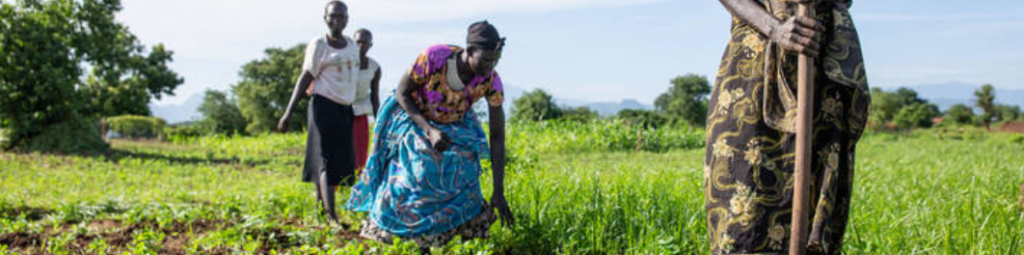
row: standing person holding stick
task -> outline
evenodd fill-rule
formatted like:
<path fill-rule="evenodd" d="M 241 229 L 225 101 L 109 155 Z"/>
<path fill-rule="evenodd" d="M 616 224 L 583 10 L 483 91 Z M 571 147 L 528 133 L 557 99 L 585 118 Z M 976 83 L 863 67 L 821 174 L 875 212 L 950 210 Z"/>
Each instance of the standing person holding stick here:
<path fill-rule="evenodd" d="M 713 254 L 781 254 L 789 251 L 794 210 L 806 209 L 806 217 L 798 213 L 795 218 L 809 221 L 807 241 L 803 246 L 811 254 L 839 254 L 848 219 L 853 181 L 854 151 L 865 126 L 870 99 L 858 36 L 848 11 L 850 0 L 832 0 L 802 1 L 815 13 L 805 18 L 796 15 L 800 0 L 719 0 L 734 16 L 731 37 L 722 62 L 710 102 L 707 130 L 707 152 L 705 164 L 705 189 L 708 231 Z M 809 156 L 807 206 L 800 207 L 795 199 L 797 158 L 798 136 L 801 129 L 797 95 L 800 91 L 806 93 L 805 107 L 812 105 L 808 122 Z M 808 89 L 798 90 L 799 73 L 798 60 L 801 53 L 816 60 L 809 67 Z"/>

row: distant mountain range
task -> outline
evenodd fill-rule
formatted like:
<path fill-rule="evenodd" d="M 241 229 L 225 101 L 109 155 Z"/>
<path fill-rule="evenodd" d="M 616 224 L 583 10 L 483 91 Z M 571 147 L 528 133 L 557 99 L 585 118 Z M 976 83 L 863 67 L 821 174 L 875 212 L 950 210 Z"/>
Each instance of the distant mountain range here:
<path fill-rule="evenodd" d="M 170 124 L 185 122 L 194 120 L 198 120 L 201 116 L 198 112 L 198 107 L 202 104 L 204 93 L 197 93 L 190 96 L 183 102 L 177 104 L 159 105 L 151 104 L 149 105 L 152 115 L 158 117 L 162 118 Z"/>
<path fill-rule="evenodd" d="M 980 88 L 981 84 L 971 84 L 952 82 L 943 84 L 926 84 L 908 87 L 917 91 L 919 96 L 937 104 L 943 111 L 955 104 L 964 104 L 973 107 L 974 91 Z M 203 95 L 199 93 L 191 96 L 185 101 L 179 104 L 174 104 L 159 106 L 150 104 L 150 108 L 154 116 L 163 118 L 170 123 L 180 123 L 200 118 L 197 109 L 201 105 Z M 582 100 L 566 99 L 555 97 L 555 103 L 562 106 L 577 107 L 584 106 L 596 111 L 602 116 L 612 116 L 624 109 L 654 109 L 653 105 L 642 103 L 634 99 L 625 99 L 619 102 L 597 102 Z M 1024 107 L 1024 89 L 1001 89 L 997 88 L 995 101 L 1000 104 L 1016 105 Z M 505 85 L 505 98 L 507 102 L 504 106 L 507 116 L 511 116 L 512 102 L 523 95 L 527 91 L 518 87 Z M 897 88 L 886 87 L 882 90 L 891 91 Z"/>

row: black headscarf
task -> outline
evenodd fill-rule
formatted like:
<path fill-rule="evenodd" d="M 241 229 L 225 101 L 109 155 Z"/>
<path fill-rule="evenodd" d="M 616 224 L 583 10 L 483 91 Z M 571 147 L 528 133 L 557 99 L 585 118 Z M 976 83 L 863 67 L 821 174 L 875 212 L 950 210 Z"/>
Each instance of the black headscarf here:
<path fill-rule="evenodd" d="M 467 46 L 476 47 L 492 51 L 496 50 L 500 51 L 504 46 L 505 42 L 505 38 L 501 37 L 500 36 L 496 28 L 485 20 L 473 23 L 468 29 Z"/>

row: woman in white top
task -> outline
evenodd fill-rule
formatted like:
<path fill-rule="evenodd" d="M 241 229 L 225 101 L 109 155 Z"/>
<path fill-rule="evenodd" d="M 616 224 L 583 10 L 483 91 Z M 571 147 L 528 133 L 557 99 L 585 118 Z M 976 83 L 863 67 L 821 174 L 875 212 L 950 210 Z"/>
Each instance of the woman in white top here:
<path fill-rule="evenodd" d="M 321 204 L 330 222 L 339 223 L 334 208 L 336 187 L 344 182 L 351 184 L 354 180 L 355 160 L 352 135 L 352 126 L 354 115 L 352 105 L 356 99 L 356 88 L 360 63 L 358 46 L 342 33 L 348 22 L 348 8 L 342 1 L 333 1 L 327 4 L 324 18 L 330 30 L 329 34 L 315 38 L 307 45 L 301 74 L 285 112 L 278 125 L 278 131 L 285 131 L 293 109 L 307 89 L 312 85 L 312 98 L 309 104 L 307 145 L 303 181 L 314 183 L 317 190 L 317 199 Z"/>
<path fill-rule="evenodd" d="M 369 137 L 369 115 L 377 116 L 377 110 L 379 107 L 379 83 L 381 75 L 381 69 L 377 62 L 366 55 L 373 44 L 373 40 L 372 33 L 366 29 L 359 29 L 354 33 L 354 38 L 360 49 L 360 65 L 356 95 L 356 100 L 353 106 L 355 117 L 352 127 L 355 153 L 356 169 L 360 169 L 364 167 L 368 157 Z"/>

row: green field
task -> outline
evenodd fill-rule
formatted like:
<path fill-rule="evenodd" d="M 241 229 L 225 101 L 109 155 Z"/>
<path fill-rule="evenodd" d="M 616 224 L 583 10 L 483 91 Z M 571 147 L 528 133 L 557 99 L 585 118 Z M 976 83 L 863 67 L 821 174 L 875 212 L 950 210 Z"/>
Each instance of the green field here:
<path fill-rule="evenodd" d="M 0 153 L 0 254 L 158 253 L 165 254 L 289 253 L 311 254 L 417 253 L 415 245 L 409 243 L 383 244 L 357 239 L 360 215 L 344 213 L 345 228 L 325 229 L 317 214 L 311 186 L 300 182 L 304 134 L 273 135 L 249 137 L 211 137 L 172 142 L 114 142 L 115 152 L 102 156 L 61 156 Z M 493 227 L 491 240 L 455 241 L 434 254 L 696 254 L 708 252 L 703 205 L 702 132 L 687 129 L 639 131 L 612 124 L 564 124 L 517 124 L 509 126 L 510 165 L 506 191 L 519 223 L 511 228 Z M 1024 254 L 1024 216 L 1016 200 L 1024 177 L 1024 145 L 1018 135 L 992 134 L 976 131 L 939 137 L 938 131 L 921 131 L 909 134 L 868 134 L 859 146 L 852 216 L 845 247 L 847 254 Z"/>

